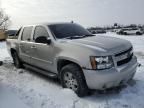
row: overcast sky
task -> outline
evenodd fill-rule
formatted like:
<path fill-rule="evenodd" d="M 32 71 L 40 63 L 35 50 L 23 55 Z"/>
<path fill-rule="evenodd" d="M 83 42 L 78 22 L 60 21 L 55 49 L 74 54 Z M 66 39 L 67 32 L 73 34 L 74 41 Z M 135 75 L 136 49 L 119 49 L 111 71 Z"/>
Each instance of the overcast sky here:
<path fill-rule="evenodd" d="M 133 23 L 140 24 L 144 24 L 144 12 L 143 14 L 144 8 L 144 0 L 1 0 L 1 6 L 11 18 L 12 22 L 12 27 L 10 28 L 17 28 L 23 25 L 39 22 L 69 22 L 72 20 L 86 27 L 100 25 L 107 25 L 115 23 L 115 22 L 123 24 L 128 24 Z"/>

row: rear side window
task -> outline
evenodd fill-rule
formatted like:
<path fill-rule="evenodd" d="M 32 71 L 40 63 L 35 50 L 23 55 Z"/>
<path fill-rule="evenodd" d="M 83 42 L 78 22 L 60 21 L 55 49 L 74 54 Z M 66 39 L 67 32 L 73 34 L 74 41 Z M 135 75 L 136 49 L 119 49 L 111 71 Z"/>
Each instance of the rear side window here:
<path fill-rule="evenodd" d="M 24 41 L 30 41 L 31 34 L 32 32 L 32 28 L 34 27 L 25 27 L 23 30 L 22 37 L 20 38 Z"/>
<path fill-rule="evenodd" d="M 46 29 L 45 28 L 41 26 L 37 26 L 35 29 L 34 34 L 34 40 L 38 37 L 43 36 L 48 37 L 48 33 Z"/>

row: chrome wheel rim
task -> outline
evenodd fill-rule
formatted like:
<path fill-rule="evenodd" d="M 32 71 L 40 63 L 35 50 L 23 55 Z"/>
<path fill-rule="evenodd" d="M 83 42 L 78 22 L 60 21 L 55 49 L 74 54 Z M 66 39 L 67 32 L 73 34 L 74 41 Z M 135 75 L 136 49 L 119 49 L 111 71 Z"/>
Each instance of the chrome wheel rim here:
<path fill-rule="evenodd" d="M 78 87 L 78 85 L 77 81 L 75 77 L 72 73 L 69 72 L 65 72 L 64 75 L 64 82 L 66 87 L 72 89 L 73 91 L 77 91 Z"/>

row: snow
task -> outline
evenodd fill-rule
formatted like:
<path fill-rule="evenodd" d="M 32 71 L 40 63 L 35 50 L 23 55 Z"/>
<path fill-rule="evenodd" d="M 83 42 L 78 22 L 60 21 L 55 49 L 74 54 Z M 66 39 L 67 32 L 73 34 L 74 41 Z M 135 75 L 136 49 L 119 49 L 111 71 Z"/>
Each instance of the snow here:
<path fill-rule="evenodd" d="M 72 91 L 68 89 L 63 89 L 60 84 L 58 80 L 56 79 L 49 78 L 45 76 L 35 72 L 29 69 L 17 69 L 13 66 L 11 58 L 8 53 L 7 51 L 5 42 L 0 43 L 0 60 L 4 61 L 4 65 L 0 67 L 0 86 L 0 99 L 0 106 L 1 104 L 2 103 L 6 103 L 10 106 L 11 102 L 15 103 L 15 102 L 11 101 L 11 97 L 15 97 L 12 99 L 15 100 L 18 105 L 22 104 L 25 108 L 144 108 L 144 101 L 143 103 L 144 97 L 144 49 L 144 35 L 142 36 L 125 36 L 117 35 L 114 33 L 106 33 L 108 34 L 103 34 L 103 35 L 116 37 L 126 39 L 132 42 L 136 56 L 138 57 L 138 62 L 141 63 L 141 67 L 139 67 L 133 81 L 131 82 L 124 88 L 118 93 L 112 92 L 103 94 L 99 94 L 96 92 L 90 96 L 89 96 L 82 98 L 77 97 L 75 93 Z M 5 106 L 1 107 L 1 105 L 0 108 L 6 108 Z M 5 88 L 2 91 L 1 88 Z M 2 98 L 5 97 L 5 99 Z M 10 94 L 12 95 L 7 95 Z"/>
<path fill-rule="evenodd" d="M 0 60 L 2 61 L 7 59 L 8 57 L 8 60 L 10 56 L 9 55 L 6 49 L 6 43 L 4 42 L 0 42 Z"/>
<path fill-rule="evenodd" d="M 10 92 L 13 90 L 5 85 L 0 84 L 0 108 L 30 108 L 22 102 L 13 92 Z"/>

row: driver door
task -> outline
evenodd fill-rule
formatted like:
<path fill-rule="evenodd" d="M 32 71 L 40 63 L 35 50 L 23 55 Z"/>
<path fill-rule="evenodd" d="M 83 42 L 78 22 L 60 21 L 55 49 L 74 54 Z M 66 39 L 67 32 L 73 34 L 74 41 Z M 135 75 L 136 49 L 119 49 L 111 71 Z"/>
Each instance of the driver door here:
<path fill-rule="evenodd" d="M 50 71 L 52 71 L 53 63 L 53 45 L 51 44 L 49 45 L 45 43 L 39 43 L 35 42 L 35 40 L 39 37 L 44 36 L 48 38 L 49 38 L 48 32 L 47 31 L 45 27 L 41 26 L 36 26 L 34 31 L 33 40 L 34 41 L 32 46 L 31 45 L 32 54 L 33 52 L 32 61 L 33 65 L 34 65 L 40 68 Z"/>

